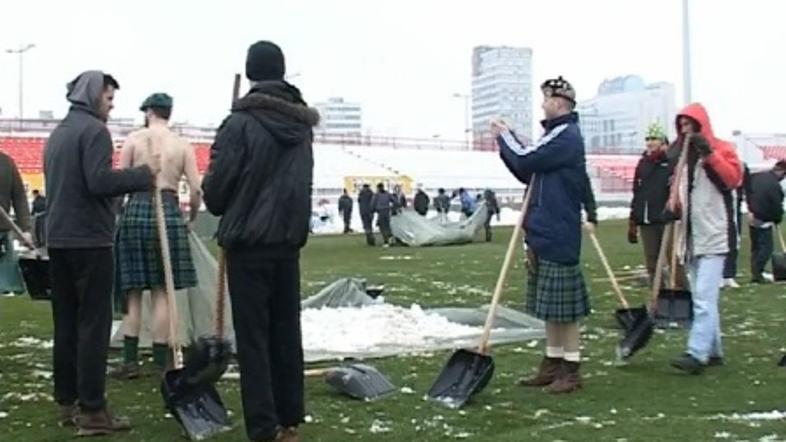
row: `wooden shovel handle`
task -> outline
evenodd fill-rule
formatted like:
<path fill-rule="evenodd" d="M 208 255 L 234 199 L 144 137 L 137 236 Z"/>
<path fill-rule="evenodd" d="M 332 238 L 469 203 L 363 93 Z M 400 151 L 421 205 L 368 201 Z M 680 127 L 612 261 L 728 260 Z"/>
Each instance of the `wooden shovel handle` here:
<path fill-rule="evenodd" d="M 653 283 L 650 310 L 651 314 L 654 314 L 657 310 L 657 302 L 660 290 L 661 290 L 661 282 L 663 274 L 663 268 L 666 262 L 666 258 L 668 246 L 668 242 L 673 234 L 673 224 L 670 223 L 665 226 L 661 242 Z"/>
<path fill-rule="evenodd" d="M 160 188 L 156 185 L 153 194 L 153 202 L 155 210 L 160 249 L 164 273 L 165 288 L 168 302 L 169 320 L 169 340 L 173 353 L 174 369 L 182 368 L 183 362 L 182 349 L 177 335 L 178 311 L 175 293 L 174 281 L 171 263 L 171 254 L 168 239 L 166 222 L 162 197 Z M 152 160 L 154 153 L 152 139 L 150 135 L 147 140 L 147 147 L 148 155 Z"/>
<path fill-rule="evenodd" d="M 0 215 L 3 219 L 11 228 L 18 237 L 20 241 L 24 242 L 27 247 L 33 250 L 37 247 L 32 243 L 27 241 L 21 228 L 13 221 L 8 213 L 0 206 Z"/>
<path fill-rule="evenodd" d="M 775 229 L 777 232 L 782 252 L 786 253 L 786 241 L 784 241 L 784 237 L 782 232 L 779 226 L 775 224 Z"/>
<path fill-rule="evenodd" d="M 488 343 L 496 312 L 508 271 L 512 262 L 515 251 L 523 229 L 522 226 L 525 219 L 534 186 L 536 175 L 532 174 L 524 199 L 519 219 L 514 228 L 496 284 L 495 288 L 480 340 L 479 349 L 479 353 L 486 354 L 488 350 Z"/>
<path fill-rule="evenodd" d="M 226 283 L 226 253 L 223 248 L 219 248 L 218 273 L 217 291 L 215 311 L 215 335 L 219 340 L 223 339 L 224 333 L 225 311 Z"/>
<path fill-rule="evenodd" d="M 672 225 L 672 241 L 671 239 L 672 246 L 671 250 L 670 263 L 669 284 L 671 289 L 675 289 L 676 285 L 676 271 L 678 262 L 677 258 L 678 256 L 680 228 L 681 228 L 681 222 L 675 221 Z"/>
<path fill-rule="evenodd" d="M 589 235 L 592 242 L 596 250 L 607 273 L 609 279 L 618 298 L 619 298 L 620 302 L 625 309 L 629 309 L 629 304 L 624 296 L 616 278 L 608 262 L 604 252 L 594 232 L 590 232 Z"/>

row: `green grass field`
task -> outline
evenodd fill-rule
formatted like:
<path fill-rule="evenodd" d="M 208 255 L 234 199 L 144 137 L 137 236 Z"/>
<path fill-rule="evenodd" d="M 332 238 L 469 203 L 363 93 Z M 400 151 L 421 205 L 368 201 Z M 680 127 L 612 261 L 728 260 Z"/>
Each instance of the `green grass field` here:
<path fill-rule="evenodd" d="M 784 382 L 786 369 L 775 366 L 784 349 L 786 294 L 782 285 L 750 286 L 746 236 L 738 278 L 744 287 L 722 293 L 722 316 L 727 366 L 710 369 L 698 377 L 679 374 L 668 366 L 668 360 L 684 350 L 686 335 L 684 330 L 659 331 L 648 347 L 624 367 L 616 366 L 614 349 L 620 335 L 611 317 L 616 303 L 599 260 L 589 242 L 585 240 L 583 264 L 595 311 L 584 327 L 583 371 L 585 386 L 578 394 L 556 397 L 514 385 L 516 378 L 529 372 L 541 357 L 541 343 L 521 343 L 494 348 L 497 371 L 489 387 L 462 410 L 449 410 L 422 398 L 450 354 L 446 352 L 372 361 L 399 387 L 409 387 L 414 393 L 401 393 L 370 404 L 337 396 L 317 378 L 307 381 L 307 423 L 301 428 L 304 441 L 430 441 L 463 439 L 485 441 L 565 440 L 576 441 L 635 441 L 786 440 L 786 426 L 783 420 L 750 420 L 735 418 L 731 414 L 786 409 Z M 400 304 L 418 303 L 425 306 L 475 306 L 489 302 L 511 229 L 497 229 L 494 242 L 442 248 L 367 248 L 361 236 L 312 238 L 302 256 L 303 295 L 307 297 L 340 276 L 360 276 L 385 284 L 387 301 Z M 49 304 L 31 301 L 26 297 L 0 298 L 0 430 L 0 441 L 68 440 L 73 431 L 54 427 L 55 409 L 51 399 L 50 350 L 34 345 L 10 345 L 23 336 L 51 340 L 52 328 Z M 135 427 L 130 433 L 111 437 L 116 441 L 179 441 L 179 426 L 165 414 L 155 379 L 125 382 L 109 381 L 108 394 L 115 413 L 129 415 Z M 598 233 L 615 270 L 641 263 L 640 247 L 625 243 L 625 226 L 620 222 L 603 222 Z M 218 387 L 234 416 L 236 430 L 216 440 L 245 441 L 238 382 L 221 382 Z M 517 259 L 502 300 L 506 305 L 522 309 L 524 276 L 521 259 Z M 642 302 L 648 294 L 646 288 L 624 286 L 632 301 Z M 409 255 L 407 260 L 380 259 L 393 255 Z"/>

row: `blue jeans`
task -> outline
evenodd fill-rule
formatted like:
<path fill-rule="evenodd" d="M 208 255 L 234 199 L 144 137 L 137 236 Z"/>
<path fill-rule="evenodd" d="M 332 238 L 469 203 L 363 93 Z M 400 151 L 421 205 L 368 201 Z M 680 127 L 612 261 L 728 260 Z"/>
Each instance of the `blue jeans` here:
<path fill-rule="evenodd" d="M 706 363 L 710 357 L 723 357 L 721 337 L 719 310 L 719 288 L 723 275 L 725 255 L 695 256 L 689 266 L 693 304 L 693 320 L 688 339 L 688 353 L 702 363 Z"/>

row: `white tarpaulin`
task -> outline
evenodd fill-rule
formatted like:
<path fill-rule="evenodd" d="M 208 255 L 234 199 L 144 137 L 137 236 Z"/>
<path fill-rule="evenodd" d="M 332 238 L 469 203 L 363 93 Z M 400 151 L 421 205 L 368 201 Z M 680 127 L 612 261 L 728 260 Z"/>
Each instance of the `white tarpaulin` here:
<path fill-rule="evenodd" d="M 443 222 L 439 217 L 429 218 L 420 215 L 413 211 L 405 210 L 391 218 L 391 229 L 394 236 L 409 246 L 434 246 L 463 244 L 472 242 L 479 229 L 483 227 L 487 217 L 487 211 L 484 203 L 479 203 L 477 209 L 469 218 L 456 222 Z"/>

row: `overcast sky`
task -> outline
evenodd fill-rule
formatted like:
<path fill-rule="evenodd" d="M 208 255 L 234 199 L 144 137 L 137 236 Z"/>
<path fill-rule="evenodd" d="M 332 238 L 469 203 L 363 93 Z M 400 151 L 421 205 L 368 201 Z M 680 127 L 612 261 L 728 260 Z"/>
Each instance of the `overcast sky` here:
<path fill-rule="evenodd" d="M 532 47 L 535 87 L 545 78 L 562 75 L 574 84 L 580 100 L 592 97 L 603 79 L 625 74 L 640 74 L 646 82 L 669 81 L 677 86 L 677 106 L 682 105 L 681 0 L 566 0 L 556 1 L 322 0 L 227 0 L 204 2 L 177 0 L 70 0 L 66 1 L 18 0 L 3 2 L 0 18 L 0 50 L 34 42 L 38 46 L 25 55 L 25 116 L 34 117 L 42 109 L 52 109 L 59 118 L 66 111 L 65 84 L 83 69 L 101 69 L 114 74 L 121 84 L 113 117 L 142 118 L 136 109 L 148 93 L 165 90 L 176 98 L 173 119 L 199 124 L 218 123 L 227 112 L 233 72 L 242 72 L 246 48 L 258 38 L 279 42 L 286 54 L 289 73 L 311 103 L 338 95 L 364 104 L 364 126 L 380 134 L 463 139 L 464 105 L 452 93 L 470 93 L 471 47 L 483 44 Z M 729 136 L 731 131 L 786 132 L 784 113 L 786 58 L 783 49 L 786 38 L 786 2 L 778 0 L 692 0 L 693 99 L 705 103 L 719 135 Z M 17 116 L 17 57 L 0 52 L 0 106 L 4 117 Z"/>

